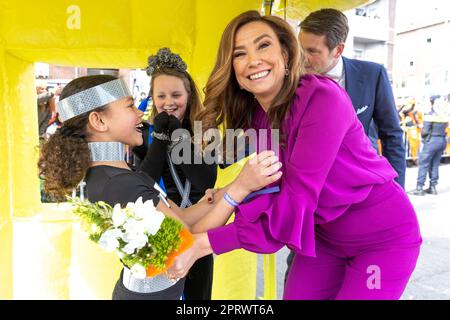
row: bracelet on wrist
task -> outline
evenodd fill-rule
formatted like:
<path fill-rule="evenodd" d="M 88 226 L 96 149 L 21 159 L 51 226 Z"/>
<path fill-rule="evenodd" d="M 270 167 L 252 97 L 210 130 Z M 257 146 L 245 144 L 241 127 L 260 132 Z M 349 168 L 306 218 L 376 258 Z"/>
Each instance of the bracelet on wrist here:
<path fill-rule="evenodd" d="M 225 193 L 223 198 L 224 198 L 225 201 L 229 204 L 234 207 L 238 206 L 240 203 L 236 201 L 227 193 Z"/>

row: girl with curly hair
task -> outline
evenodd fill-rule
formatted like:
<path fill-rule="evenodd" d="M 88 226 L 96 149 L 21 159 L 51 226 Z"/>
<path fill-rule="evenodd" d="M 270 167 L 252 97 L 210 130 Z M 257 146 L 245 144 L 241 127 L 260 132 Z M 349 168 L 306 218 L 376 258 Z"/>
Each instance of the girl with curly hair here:
<path fill-rule="evenodd" d="M 73 80 L 63 90 L 57 106 L 64 124 L 42 145 L 38 165 L 41 177 L 43 177 L 45 191 L 62 201 L 81 180 L 85 179 L 88 199 L 92 202 L 103 201 L 113 206 L 119 202 L 123 207 L 129 202 L 134 202 L 140 197 L 145 201 L 151 199 L 158 210 L 181 221 L 187 228 L 205 230 L 225 223 L 234 209 L 224 200 L 211 204 L 205 201 L 182 210 L 172 201 L 166 198 L 164 193 L 150 176 L 143 172 L 132 168 L 124 161 L 124 146 L 136 147 L 143 143 L 141 130 L 143 113 L 136 108 L 128 88 L 121 79 L 105 75 L 83 77 Z M 184 285 L 184 279 L 178 279 L 174 282 L 162 276 L 137 280 L 128 268 L 124 267 L 113 291 L 113 299 L 180 299 Z M 255 161 L 245 166 L 242 174 L 231 183 L 226 191 L 232 197 L 244 197 L 251 193 L 280 178 L 281 174 L 277 172 L 281 165 L 272 153 L 267 152 L 259 155 Z M 147 156 L 143 161 L 144 163 L 152 156 Z"/>

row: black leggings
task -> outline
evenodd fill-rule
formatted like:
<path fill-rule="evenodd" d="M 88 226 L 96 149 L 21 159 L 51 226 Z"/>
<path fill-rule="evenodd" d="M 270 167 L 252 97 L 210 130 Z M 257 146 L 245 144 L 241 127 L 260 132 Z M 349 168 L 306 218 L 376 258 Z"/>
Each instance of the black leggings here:
<path fill-rule="evenodd" d="M 211 300 L 212 285 L 213 277 L 213 254 L 201 258 L 195 262 L 187 274 L 186 279 L 184 293 L 185 300 Z"/>

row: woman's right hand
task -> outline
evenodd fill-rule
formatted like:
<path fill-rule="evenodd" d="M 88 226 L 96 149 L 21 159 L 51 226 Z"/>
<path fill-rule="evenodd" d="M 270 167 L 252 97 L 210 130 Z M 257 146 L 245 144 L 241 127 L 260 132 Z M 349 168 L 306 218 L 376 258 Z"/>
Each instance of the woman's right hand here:
<path fill-rule="evenodd" d="M 274 151 L 267 150 L 260 153 L 247 161 L 239 175 L 232 184 L 229 191 L 235 190 L 236 196 L 236 201 L 240 201 L 253 191 L 259 190 L 281 178 L 282 174 L 280 170 L 282 164 L 279 160 Z"/>
<path fill-rule="evenodd" d="M 207 235 L 206 233 L 200 233 L 198 234 L 193 234 L 194 242 L 192 246 L 183 252 L 175 258 L 173 264 L 168 268 L 167 272 L 167 276 L 172 279 L 184 278 L 195 261 L 204 256 L 212 253 L 212 249 Z"/>

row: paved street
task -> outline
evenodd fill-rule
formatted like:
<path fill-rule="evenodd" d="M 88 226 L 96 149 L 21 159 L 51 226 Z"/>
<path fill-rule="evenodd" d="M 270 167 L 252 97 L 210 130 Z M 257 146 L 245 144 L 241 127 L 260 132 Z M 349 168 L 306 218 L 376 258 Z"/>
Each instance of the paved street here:
<path fill-rule="evenodd" d="M 431 299 L 450 299 L 450 200 L 450 164 L 441 164 L 440 169 L 440 176 L 437 196 L 427 195 L 422 197 L 418 196 L 409 196 L 417 212 L 422 234 L 424 241 L 416 268 L 404 293 L 401 299 L 422 299 L 426 300 Z M 283 249 L 277 253 L 277 291 L 278 299 L 282 299 L 284 273 L 286 268 L 286 257 L 288 253 L 288 249 Z M 411 190 L 415 188 L 418 169 L 417 167 L 412 167 L 407 169 L 406 176 L 406 190 Z M 262 258 L 260 257 L 258 266 L 257 289 L 257 297 L 263 297 L 263 283 Z"/>

